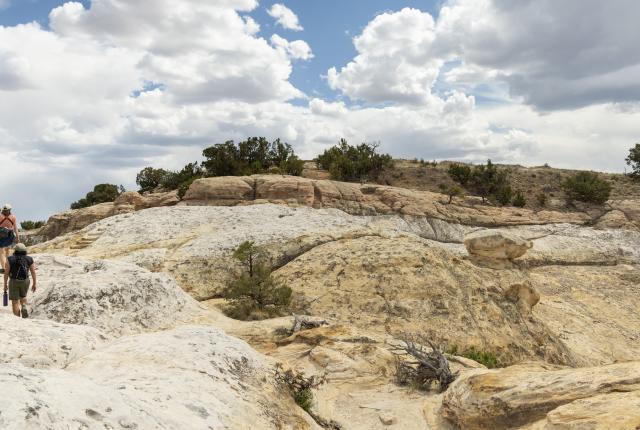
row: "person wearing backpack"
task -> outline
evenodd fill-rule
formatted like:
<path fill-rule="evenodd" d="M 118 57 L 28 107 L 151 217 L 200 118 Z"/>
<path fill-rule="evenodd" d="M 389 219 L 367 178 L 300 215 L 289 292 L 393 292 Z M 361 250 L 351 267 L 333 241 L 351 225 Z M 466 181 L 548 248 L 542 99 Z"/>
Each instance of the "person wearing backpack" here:
<path fill-rule="evenodd" d="M 8 203 L 4 205 L 0 214 L 0 273 L 3 273 L 5 268 L 6 260 L 9 254 L 9 248 L 15 243 L 19 243 L 19 231 L 16 217 L 11 212 L 13 207 Z"/>
<path fill-rule="evenodd" d="M 32 279 L 31 290 L 35 293 L 37 285 L 37 280 L 35 264 L 33 258 L 27 255 L 27 248 L 24 244 L 20 243 L 15 246 L 14 255 L 7 258 L 4 275 L 4 292 L 8 289 L 14 315 L 18 317 L 27 318 L 28 314 L 26 306 L 28 289 L 29 291 L 30 282 L 29 274 Z"/>

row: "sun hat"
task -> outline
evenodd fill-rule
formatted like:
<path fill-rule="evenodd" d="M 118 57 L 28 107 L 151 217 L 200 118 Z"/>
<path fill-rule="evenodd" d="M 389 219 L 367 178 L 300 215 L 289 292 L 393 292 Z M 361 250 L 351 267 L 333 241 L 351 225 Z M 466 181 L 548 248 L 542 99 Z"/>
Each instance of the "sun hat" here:
<path fill-rule="evenodd" d="M 18 243 L 15 247 L 15 252 L 27 253 L 27 249 L 26 245 L 22 243 Z"/>
<path fill-rule="evenodd" d="M 8 210 L 12 210 L 12 205 L 8 203 L 6 203 L 3 207 L 2 209 L 3 211 Z"/>

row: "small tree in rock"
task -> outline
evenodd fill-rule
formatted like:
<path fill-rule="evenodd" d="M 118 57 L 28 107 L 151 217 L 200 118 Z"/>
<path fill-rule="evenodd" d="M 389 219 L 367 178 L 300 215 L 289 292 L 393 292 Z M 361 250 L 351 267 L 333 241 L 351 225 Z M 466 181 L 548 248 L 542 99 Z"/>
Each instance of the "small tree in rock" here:
<path fill-rule="evenodd" d="M 521 191 L 517 191 L 514 197 L 512 202 L 513 206 L 517 207 L 522 208 L 526 205 L 526 200 L 522 192 Z"/>
<path fill-rule="evenodd" d="M 583 202 L 599 204 L 604 204 L 609 198 L 611 190 L 611 185 L 605 180 L 601 179 L 596 172 L 581 171 L 566 179 L 563 184 L 563 188 L 570 200 L 575 200 Z"/>
<path fill-rule="evenodd" d="M 452 202 L 454 197 L 464 197 L 464 191 L 460 186 L 456 185 L 452 185 L 450 186 L 445 188 L 444 193 L 449 196 L 448 203 L 449 204 L 453 203 Z"/>
<path fill-rule="evenodd" d="M 234 252 L 233 257 L 240 262 L 243 268 L 242 273 L 227 286 L 223 293 L 224 298 L 231 302 L 226 310 L 227 315 L 233 318 L 245 320 L 252 319 L 259 319 L 281 315 L 291 302 L 292 291 L 289 287 L 283 286 L 273 278 L 270 267 L 264 262 L 265 258 L 264 253 L 251 242 L 247 241 L 241 244 Z"/>
<path fill-rule="evenodd" d="M 472 170 L 470 166 L 456 163 L 454 163 L 449 166 L 448 173 L 452 179 L 464 186 L 468 184 L 471 178 Z"/>
<path fill-rule="evenodd" d="M 629 150 L 629 154 L 626 160 L 627 165 L 631 166 L 632 170 L 631 176 L 635 178 L 640 179 L 640 143 L 636 143 L 634 147 Z"/>

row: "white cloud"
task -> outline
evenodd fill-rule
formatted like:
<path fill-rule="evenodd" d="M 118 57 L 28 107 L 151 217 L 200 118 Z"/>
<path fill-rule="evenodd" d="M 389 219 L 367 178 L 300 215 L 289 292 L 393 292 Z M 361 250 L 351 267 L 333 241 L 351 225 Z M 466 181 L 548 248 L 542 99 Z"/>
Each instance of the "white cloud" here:
<path fill-rule="evenodd" d="M 281 25 L 283 28 L 296 31 L 300 31 L 304 28 L 300 25 L 298 17 L 291 9 L 287 8 L 284 4 L 276 3 L 267 11 L 270 16 L 276 19 L 277 24 Z"/>
<path fill-rule="evenodd" d="M 9 0 L 0 0 L 0 10 L 3 10 L 9 8 L 11 4 L 11 1 Z"/>
<path fill-rule="evenodd" d="M 292 59 L 309 60 L 313 58 L 313 54 L 311 48 L 305 41 L 301 40 L 297 40 L 290 42 L 276 34 L 273 34 L 271 38 L 271 42 L 273 46 L 285 53 Z"/>
<path fill-rule="evenodd" d="M 553 57 L 547 36 L 538 34 L 544 48 L 537 47 L 535 37 L 509 32 L 515 24 L 503 20 L 517 12 L 504 0 L 449 1 L 437 22 L 428 14 L 411 8 L 379 15 L 354 40 L 358 55 L 343 68 L 328 72 L 328 84 L 346 96 L 362 102 L 360 106 L 313 97 L 304 107 L 290 102 L 292 98 L 309 99 L 289 82 L 294 60 L 312 59 L 312 49 L 304 40 L 289 41 L 277 35 L 266 41 L 258 35 L 260 24 L 242 14 L 258 6 L 254 0 L 157 0 L 151 10 L 145 0 L 100 0 L 87 10 L 79 3 L 67 3 L 51 12 L 51 31 L 33 23 L 0 29 L 0 146 L 6 161 L 3 168 L 4 199 L 13 200 L 20 214 L 41 218 L 70 204 L 98 182 L 112 182 L 134 187 L 135 172 L 147 165 L 175 168 L 200 158 L 202 148 L 222 141 L 256 135 L 288 140 L 303 157 L 311 158 L 343 137 L 353 142 L 380 141 L 383 150 L 400 157 L 447 158 L 481 161 L 490 157 L 497 161 L 622 170 L 625 149 L 637 140 L 640 105 L 633 100 L 623 105 L 600 104 L 539 115 L 529 94 L 536 86 L 533 77 L 567 83 L 557 97 L 538 87 L 537 98 L 548 100 L 562 96 L 594 103 L 593 90 L 598 87 L 612 101 L 618 101 L 611 89 L 615 83 L 620 89 L 637 85 L 635 76 L 626 72 L 636 54 L 629 54 L 628 64 L 603 54 L 612 63 L 587 67 L 599 58 L 596 54 L 582 64 L 585 72 L 577 77 L 557 64 L 545 66 Z M 535 21 L 557 3 L 541 2 L 536 16 L 531 2 L 522 0 Z M 587 39 L 597 49 L 602 49 L 597 41 Z M 500 103 L 486 104 L 486 99 L 498 99 Z M 526 65 L 532 64 L 530 77 Z"/>
<path fill-rule="evenodd" d="M 352 99 L 363 100 L 376 103 L 387 102 L 395 102 L 411 104 L 421 104 L 428 103 L 432 100 L 431 89 L 437 78 L 444 60 L 431 55 L 431 47 L 435 37 L 435 23 L 432 16 L 416 9 L 407 8 L 395 13 L 384 13 L 379 15 L 366 26 L 361 35 L 355 38 L 354 43 L 359 56 L 339 71 L 334 67 L 328 71 L 328 82 L 331 88 L 341 91 Z"/>

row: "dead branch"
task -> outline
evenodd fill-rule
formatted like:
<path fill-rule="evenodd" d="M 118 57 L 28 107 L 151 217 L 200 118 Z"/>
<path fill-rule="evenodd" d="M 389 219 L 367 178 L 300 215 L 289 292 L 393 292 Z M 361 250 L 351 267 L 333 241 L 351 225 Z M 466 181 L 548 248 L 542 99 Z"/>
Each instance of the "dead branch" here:
<path fill-rule="evenodd" d="M 321 327 L 327 325 L 329 325 L 327 321 L 322 319 L 308 316 L 294 314 L 294 322 L 289 334 L 293 334 L 303 330 L 307 330 Z"/>
<path fill-rule="evenodd" d="M 392 352 L 396 355 L 396 380 L 402 385 L 412 385 L 423 390 L 429 390 L 434 382 L 437 382 L 441 392 L 446 390 L 450 384 L 454 381 L 457 375 L 451 372 L 448 361 L 443 352 L 433 344 L 430 340 L 424 339 L 431 349 L 431 351 L 426 351 L 423 346 L 416 341 L 414 337 L 407 337 L 403 340 L 403 345 L 399 345 L 392 348 Z"/>

